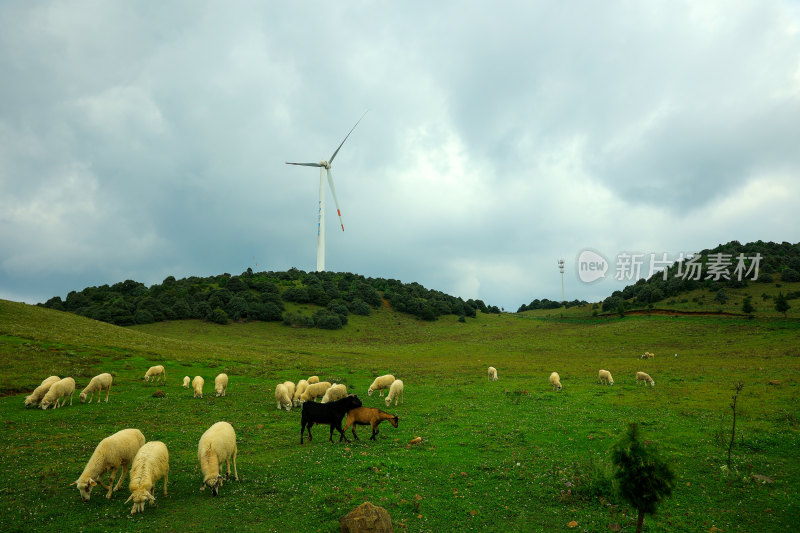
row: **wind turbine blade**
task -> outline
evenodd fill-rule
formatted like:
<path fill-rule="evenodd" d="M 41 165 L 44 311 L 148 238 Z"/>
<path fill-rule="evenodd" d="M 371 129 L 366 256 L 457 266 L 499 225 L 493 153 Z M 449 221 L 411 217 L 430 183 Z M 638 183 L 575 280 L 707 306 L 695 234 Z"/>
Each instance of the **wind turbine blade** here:
<path fill-rule="evenodd" d="M 302 166 L 319 167 L 323 166 L 318 163 L 302 163 L 286 162 L 286 164 Z"/>
<path fill-rule="evenodd" d="M 328 161 L 330 165 L 331 164 L 340 149 L 349 136 L 358 124 L 361 121 L 368 111 L 365 111 L 365 112 L 362 116 L 356 123 L 347 135 Z"/>
<path fill-rule="evenodd" d="M 338 215 L 340 220 L 340 224 L 343 231 L 344 231 L 344 228 L 341 213 L 339 206 L 334 184 L 331 171 L 328 167 L 327 172 L 327 178 L 334 200 Z"/>

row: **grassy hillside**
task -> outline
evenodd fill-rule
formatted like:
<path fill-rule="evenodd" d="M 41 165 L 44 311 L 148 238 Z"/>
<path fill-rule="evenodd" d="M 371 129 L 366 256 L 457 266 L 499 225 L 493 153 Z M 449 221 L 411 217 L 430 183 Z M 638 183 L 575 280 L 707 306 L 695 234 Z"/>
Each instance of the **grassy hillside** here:
<path fill-rule="evenodd" d="M 713 525 L 726 531 L 784 531 L 796 525 L 800 510 L 800 387 L 800 324 L 796 319 L 662 316 L 550 319 L 530 315 L 482 314 L 461 324 L 453 314 L 426 323 L 381 307 L 368 317 L 354 316 L 343 330 L 301 329 L 268 322 L 221 325 L 191 319 L 122 328 L 61 312 L 0 300 L 0 403 L 4 425 L 3 453 L 12 473 L 1 479 L 3 530 L 79 529 L 88 531 L 203 530 L 235 527 L 236 531 L 337 531 L 338 518 L 366 499 L 389 510 L 397 531 L 514 531 L 565 530 L 573 519 L 583 531 L 633 530 L 635 514 L 612 494 L 609 449 L 630 420 L 639 422 L 647 440 L 657 444 L 679 474 L 675 493 L 645 525 L 645 531 L 707 531 Z M 300 412 L 276 411 L 273 395 L 275 383 L 314 375 L 347 384 L 368 406 L 385 408 L 380 397 L 365 395 L 372 378 L 388 371 L 406 383 L 405 403 L 386 409 L 401 416 L 399 429 L 383 424 L 377 442 L 366 441 L 369 431 L 360 428 L 361 442 L 329 444 L 326 427 L 315 427 L 313 443 L 299 446 Z M 124 427 L 139 427 L 149 440 L 164 440 L 170 451 L 169 496 L 156 492 L 156 505 L 131 517 L 127 485 L 108 502 L 97 490 L 86 504 L 69 484 L 77 478 L 99 440 Z M 218 419 L 232 422 L 238 435 L 240 482 L 226 482 L 218 499 L 198 490 L 201 478 L 195 451 L 200 434 Z M 92 375 L 111 371 L 116 379 L 109 404 L 81 405 L 76 393 L 73 405 L 54 411 L 24 410 L 23 396 L 50 374 L 75 376 L 80 391 Z M 740 397 L 732 471 L 723 470 L 730 433 L 730 397 L 737 380 L 745 383 Z M 184 375 L 206 377 L 206 395 L 201 401 L 179 385 Z M 167 385 L 146 384 L 141 379 L 149 365 L 158 363 L 167 366 Z M 221 370 L 232 376 L 227 398 L 213 398 L 211 382 Z M 610 369 L 617 383 L 612 388 L 596 385 L 597 369 Z M 656 381 L 654 389 L 635 385 L 635 371 L 648 371 Z M 552 370 L 560 372 L 564 391 L 552 393 L 546 379 Z M 497 367 L 500 381 L 486 382 L 486 366 Z M 640 362 L 636 357 L 645 350 L 656 353 L 655 359 Z M 415 435 L 423 438 L 422 445 L 406 446 Z M 153 398 L 155 390 L 165 390 L 165 398 Z"/>

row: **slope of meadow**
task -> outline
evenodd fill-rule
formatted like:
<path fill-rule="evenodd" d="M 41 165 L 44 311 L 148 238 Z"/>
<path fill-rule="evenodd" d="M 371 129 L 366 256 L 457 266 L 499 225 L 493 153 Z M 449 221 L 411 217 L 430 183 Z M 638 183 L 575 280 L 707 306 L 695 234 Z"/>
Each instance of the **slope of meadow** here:
<path fill-rule="evenodd" d="M 2 450 L 9 472 L 0 481 L 3 530 L 79 529 L 88 531 L 203 530 L 235 526 L 236 531 L 337 531 L 339 518 L 366 499 L 389 510 L 397 531 L 564 531 L 573 519 L 582 531 L 634 530 L 634 513 L 613 494 L 609 449 L 629 421 L 640 422 L 645 438 L 668 456 L 679 478 L 673 495 L 645 525 L 645 531 L 778 531 L 792 530 L 800 513 L 800 387 L 800 326 L 796 319 L 646 316 L 564 320 L 523 315 L 483 314 L 460 324 L 454 315 L 425 323 L 383 308 L 368 317 L 354 316 L 343 330 L 298 329 L 267 322 L 221 325 L 198 321 L 177 321 L 122 328 L 61 312 L 0 300 L 0 399 L 4 428 Z M 124 427 L 139 427 L 149 440 L 162 440 L 170 449 L 169 496 L 156 492 L 156 504 L 131 517 L 127 485 L 108 502 L 97 490 L 86 504 L 69 484 L 77 478 L 99 440 Z M 366 404 L 399 414 L 399 429 L 384 424 L 376 442 L 368 441 L 368 428 L 359 429 L 360 442 L 329 444 L 327 427 L 315 427 L 313 442 L 299 445 L 299 411 L 276 411 L 273 395 L 275 383 L 314 375 L 347 384 Z M 202 480 L 196 457 L 197 440 L 206 428 L 220 419 L 233 423 L 238 435 L 240 482 L 225 482 L 218 499 L 198 490 Z M 81 405 L 76 391 L 73 405 L 54 411 L 24 410 L 23 396 L 50 374 L 75 376 L 79 391 L 94 374 L 107 370 L 116 376 L 109 404 Z M 386 409 L 381 397 L 365 395 L 373 376 L 390 372 L 406 382 L 405 403 Z M 740 395 L 732 470 L 724 469 L 731 424 L 730 397 L 737 380 L 745 384 Z M 206 397 L 197 399 L 179 385 L 184 375 L 206 377 Z M 165 364 L 168 378 L 166 385 L 144 383 L 141 378 L 150 364 Z M 227 398 L 213 397 L 213 376 L 224 370 L 232 377 Z M 610 369 L 617 381 L 612 388 L 595 384 L 598 368 Z M 657 382 L 654 388 L 635 385 L 635 371 L 648 371 Z M 561 373 L 563 392 L 552 393 L 546 379 L 553 369 Z M 498 368 L 498 382 L 485 380 L 489 364 Z M 657 354 L 653 360 L 636 359 L 645 350 Z M 424 438 L 420 445 L 406 446 L 415 435 Z"/>

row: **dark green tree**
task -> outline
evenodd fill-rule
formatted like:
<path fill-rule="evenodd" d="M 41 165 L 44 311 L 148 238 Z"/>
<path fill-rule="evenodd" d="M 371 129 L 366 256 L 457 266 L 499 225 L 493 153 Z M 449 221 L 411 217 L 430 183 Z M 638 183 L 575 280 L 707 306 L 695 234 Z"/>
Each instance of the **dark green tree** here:
<path fill-rule="evenodd" d="M 65 310 L 64 309 L 64 304 L 60 296 L 56 296 L 51 298 L 45 302 L 44 307 L 61 311 Z"/>
<path fill-rule="evenodd" d="M 742 312 L 749 315 L 753 313 L 755 309 L 754 308 L 752 304 L 752 297 L 748 295 L 744 298 L 742 306 Z"/>
<path fill-rule="evenodd" d="M 795 270 L 791 268 L 785 268 L 781 273 L 781 280 L 784 282 L 795 282 L 800 281 L 800 274 Z"/>
<path fill-rule="evenodd" d="M 780 291 L 778 295 L 775 299 L 775 309 L 779 312 L 783 313 L 785 318 L 787 316 L 787 312 L 791 307 L 783 294 Z"/>
<path fill-rule="evenodd" d="M 350 302 L 347 306 L 351 313 L 358 315 L 367 316 L 370 314 L 371 310 L 370 306 L 362 300 L 357 298 Z"/>
<path fill-rule="evenodd" d="M 255 304 L 251 310 L 254 318 L 264 321 L 282 321 L 282 308 L 273 302 L 268 302 Z"/>
<path fill-rule="evenodd" d="M 643 525 L 645 514 L 654 514 L 660 501 L 671 495 L 675 480 L 675 475 L 667 462 L 663 460 L 652 446 L 646 447 L 640 442 L 637 430 L 637 424 L 630 424 L 626 433 L 614 446 L 612 450 L 612 461 L 616 467 L 614 477 L 617 481 L 620 496 L 633 506 L 638 512 L 637 528 L 635 532 L 640 533 Z"/>

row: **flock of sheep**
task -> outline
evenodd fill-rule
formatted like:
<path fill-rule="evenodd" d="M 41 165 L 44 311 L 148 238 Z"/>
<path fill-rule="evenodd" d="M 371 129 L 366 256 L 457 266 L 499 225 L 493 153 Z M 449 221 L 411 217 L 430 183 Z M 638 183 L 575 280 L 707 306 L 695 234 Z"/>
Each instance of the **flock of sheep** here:
<path fill-rule="evenodd" d="M 159 441 L 146 442 L 141 430 L 129 428 L 119 431 L 104 439 L 98 444 L 79 478 L 70 485 L 77 485 L 82 500 L 88 501 L 93 488 L 99 484 L 106 490 L 106 498 L 110 499 L 113 493 L 120 488 L 129 469 L 130 473 L 129 489 L 131 494 L 126 503 L 133 501 L 132 514 L 143 511 L 146 503 L 155 501 L 152 490 L 160 479 L 164 478 L 164 495 L 166 495 L 169 466 L 169 454 L 166 445 Z M 234 479 L 238 480 L 236 461 L 237 448 L 235 431 L 229 422 L 220 421 L 214 424 L 201 436 L 198 445 L 198 459 L 203 477 L 203 490 L 207 485 L 216 497 L 224 479 L 220 473 L 220 464 L 225 460 L 227 467 L 227 476 L 230 477 L 230 460 L 234 465 Z M 68 397 L 71 405 L 76 381 L 71 377 L 61 379 L 57 376 L 49 376 L 25 400 L 25 407 L 57 408 L 66 404 Z M 108 402 L 113 378 L 108 372 L 94 377 L 80 395 L 81 402 L 85 402 L 88 396 L 90 404 L 97 391 L 99 404 L 102 391 L 106 391 L 106 402 Z M 164 365 L 157 365 L 148 369 L 143 380 L 150 382 L 167 381 Z M 216 396 L 225 396 L 229 377 L 222 372 L 215 380 Z M 202 398 L 203 378 L 197 375 L 193 381 L 194 397 Z M 110 471 L 108 486 L 100 478 Z M 116 486 L 114 481 L 120 467 L 122 471 Z M 185 376 L 183 383 L 184 388 L 189 386 L 189 377 Z"/>
<path fill-rule="evenodd" d="M 169 453 L 166 445 L 160 441 L 147 442 L 141 431 L 133 427 L 119 431 L 104 439 L 98 444 L 80 476 L 70 485 L 76 485 L 83 501 L 89 501 L 92 489 L 98 484 L 105 488 L 107 500 L 120 488 L 128 472 L 130 496 L 125 503 L 133 502 L 131 513 L 143 512 L 146 504 L 156 501 L 153 493 L 157 482 L 163 478 L 164 482 L 163 492 L 166 497 L 169 468 Z M 278 409 L 303 406 L 301 438 L 306 428 L 311 441 L 311 426 L 315 423 L 330 424 L 331 438 L 335 428 L 345 440 L 344 431 L 352 427 L 352 435 L 357 439 L 355 425 L 371 425 L 373 441 L 378 432 L 377 426 L 384 420 L 388 420 L 394 427 L 398 427 L 398 417 L 375 408 L 363 407 L 357 396 L 348 394 L 346 385 L 320 381 L 318 376 L 312 376 L 295 384 L 289 381 L 279 384 L 275 392 Z M 223 483 L 220 466 L 225 461 L 227 468 L 227 478 L 231 475 L 230 462 L 234 462 L 234 479 L 238 481 L 236 433 L 229 422 L 219 421 L 204 432 L 198 443 L 198 459 L 203 477 L 202 489 L 208 486 L 215 497 Z M 71 405 L 76 383 L 72 377 L 49 376 L 25 400 L 25 407 L 57 408 L 66 404 L 68 397 Z M 385 402 L 388 407 L 394 399 L 396 405 L 403 396 L 403 382 L 390 375 L 377 377 L 368 390 L 368 394 L 389 389 Z M 106 402 L 108 402 L 113 378 L 108 372 L 94 377 L 80 395 L 81 402 L 92 401 L 96 392 L 100 403 L 102 391 L 106 391 Z M 166 382 L 166 372 L 163 364 L 149 367 L 144 377 L 145 382 Z M 229 378 L 224 372 L 215 377 L 215 396 L 226 396 Z M 191 382 L 195 398 L 203 398 L 204 378 L 197 376 Z M 189 375 L 183 378 L 183 387 L 188 388 L 190 383 Z M 101 479 L 108 471 L 109 477 L 107 486 Z M 347 424 L 342 431 L 341 422 L 346 413 Z M 120 468 L 121 473 L 115 487 L 114 481 Z M 319 404 L 313 401 L 322 398 Z"/>
<path fill-rule="evenodd" d="M 68 397 L 71 406 L 76 384 L 75 380 L 71 377 L 61 378 L 55 375 L 47 378 L 29 395 L 25 399 L 25 407 L 39 407 L 44 410 L 51 406 L 55 409 L 65 405 Z M 98 394 L 96 402 L 100 402 L 102 390 L 106 391 L 106 402 L 108 402 L 113 378 L 110 373 L 104 373 L 94 377 L 79 395 L 81 402 L 85 402 L 88 395 L 90 404 L 96 391 Z"/>
<path fill-rule="evenodd" d="M 601 368 L 598 373 L 598 381 L 600 384 L 613 385 L 614 381 L 610 371 Z M 641 371 L 636 372 L 636 384 L 640 383 L 649 384 L 654 387 L 655 383 L 649 374 Z M 554 391 L 562 391 L 562 386 L 559 374 L 553 371 L 549 377 L 549 381 Z M 498 376 L 497 371 L 495 367 L 489 365 L 488 370 L 488 381 L 498 381 Z M 639 358 L 644 359 L 654 358 L 654 354 L 647 352 Z"/>
<path fill-rule="evenodd" d="M 278 410 L 282 408 L 289 412 L 292 407 L 298 408 L 302 406 L 304 402 L 313 401 L 321 397 L 320 403 L 327 403 L 336 401 L 349 395 L 345 384 L 332 384 L 328 381 L 320 381 L 319 377 L 315 375 L 308 378 L 299 380 L 297 384 L 287 381 L 278 384 L 275 389 L 276 406 Z M 404 385 L 402 380 L 395 379 L 393 375 L 387 374 L 376 378 L 368 389 L 368 395 L 372 395 L 374 391 L 381 391 L 378 395 L 383 396 L 382 390 L 389 389 L 385 402 L 387 408 L 394 399 L 396 406 L 401 400 L 404 404 Z"/>

